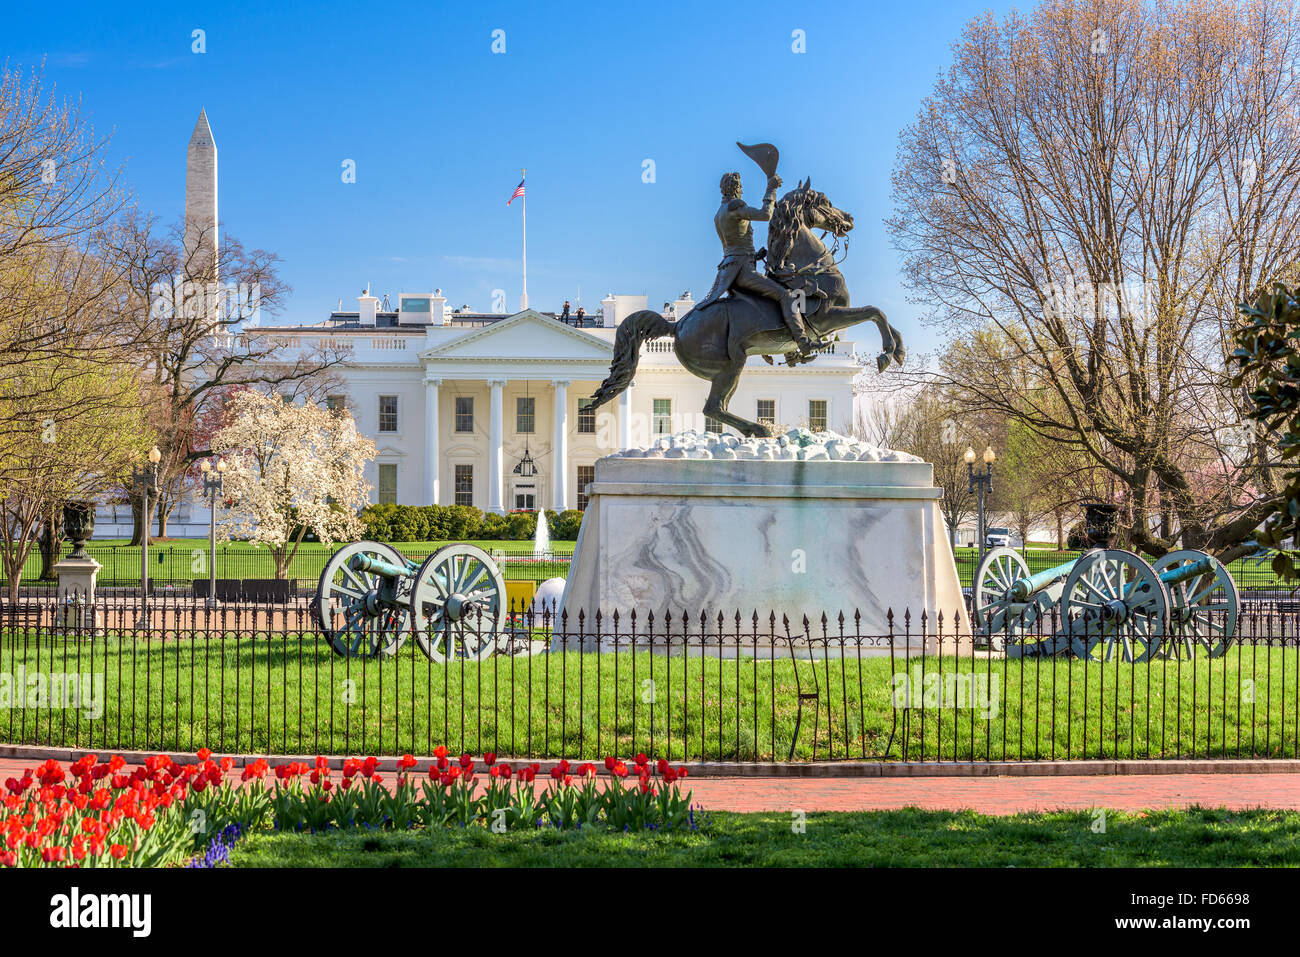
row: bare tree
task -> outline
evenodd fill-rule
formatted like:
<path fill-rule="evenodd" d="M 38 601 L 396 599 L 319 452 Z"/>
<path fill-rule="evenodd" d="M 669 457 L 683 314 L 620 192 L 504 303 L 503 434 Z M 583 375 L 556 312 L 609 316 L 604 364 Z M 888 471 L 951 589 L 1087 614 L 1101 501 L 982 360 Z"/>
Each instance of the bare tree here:
<path fill-rule="evenodd" d="M 316 398 L 336 381 L 326 372 L 345 358 L 344 352 L 324 347 L 307 353 L 256 330 L 257 316 L 277 312 L 290 292 L 277 273 L 278 255 L 258 249 L 249 251 L 231 235 L 223 235 L 215 268 L 221 282 L 213 281 L 206 236 L 178 225 L 164 231 L 155 218 L 135 211 L 121 220 L 113 253 L 126 270 L 122 311 L 135 323 L 138 341 L 146 344 L 143 361 L 160 453 L 158 517 L 160 534 L 165 534 L 167 517 L 193 478 L 198 461 L 211 454 L 206 441 L 221 424 L 221 407 L 233 392 L 247 388 L 277 391 Z M 135 513 L 133 543 L 145 534 L 136 489 L 126 489 Z"/>
<path fill-rule="evenodd" d="M 107 229 L 125 201 L 116 186 L 117 173 L 104 168 L 105 139 L 97 137 L 77 107 L 60 102 L 52 89 L 46 91 L 39 69 L 25 79 L 19 70 L 0 66 L 0 364 L 7 378 L 0 394 L 0 494 L 24 480 L 23 457 L 34 441 L 138 404 L 130 376 L 114 376 L 125 364 L 131 338 L 108 318 L 115 313 L 122 270 L 106 253 Z M 76 388 L 77 377 L 98 372 L 102 387 L 90 393 Z"/>
<path fill-rule="evenodd" d="M 1279 476 L 1257 434 L 1238 455 L 1225 448 L 1225 435 L 1240 435 L 1245 403 L 1224 375 L 1236 303 L 1295 273 L 1300 257 L 1300 78 L 1289 69 L 1300 50 L 1296 13 L 1275 0 L 1178 3 L 1167 0 L 1051 0 L 1027 18 L 1012 13 L 1001 25 L 988 14 L 968 24 L 949 70 L 901 137 L 894 178 L 897 213 L 890 221 L 914 295 L 930 305 L 928 319 L 952 332 L 963 347 L 939 378 L 959 390 L 963 405 L 996 413 L 1082 454 L 1115 476 L 1123 489 L 1128 537 L 1135 546 L 1159 555 L 1181 542 L 1229 558 L 1248 552 L 1253 531 L 1277 501 Z M 1219 474 L 1217 490 L 1196 478 Z"/>

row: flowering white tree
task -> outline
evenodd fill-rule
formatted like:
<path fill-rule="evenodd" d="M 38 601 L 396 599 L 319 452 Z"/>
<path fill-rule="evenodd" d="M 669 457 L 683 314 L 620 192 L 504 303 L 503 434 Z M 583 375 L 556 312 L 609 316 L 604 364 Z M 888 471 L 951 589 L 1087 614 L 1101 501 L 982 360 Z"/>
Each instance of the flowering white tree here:
<path fill-rule="evenodd" d="M 228 461 L 223 494 L 233 503 L 221 530 L 227 538 L 239 537 L 270 547 L 278 578 L 285 578 L 303 538 L 310 530 L 324 544 L 359 536 L 364 528 L 356 512 L 369 502 L 370 485 L 363 476 L 365 464 L 376 455 L 374 443 L 358 434 L 350 413 L 326 410 L 310 401 L 303 404 L 286 403 L 281 397 L 248 390 L 234 394 L 227 407 L 227 423 L 213 435 L 210 447 Z"/>

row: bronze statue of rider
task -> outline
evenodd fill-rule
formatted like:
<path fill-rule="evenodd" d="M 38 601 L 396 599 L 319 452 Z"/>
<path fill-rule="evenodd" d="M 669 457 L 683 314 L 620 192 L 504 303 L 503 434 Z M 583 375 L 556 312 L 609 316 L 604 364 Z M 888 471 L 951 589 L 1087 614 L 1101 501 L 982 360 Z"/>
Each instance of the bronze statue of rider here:
<path fill-rule="evenodd" d="M 694 308 L 699 310 L 720 298 L 731 288 L 738 288 L 776 301 L 780 304 L 782 317 L 794 340 L 801 356 L 811 355 L 816 346 L 809 336 L 799 309 L 800 295 L 757 271 L 758 254 L 754 248 L 752 222 L 771 220 L 776 192 L 783 180 L 775 173 L 775 149 L 769 147 L 773 156 L 761 158 L 742 145 L 746 153 L 756 160 L 768 175 L 767 186 L 760 209 L 749 207 L 742 198 L 741 176 L 738 172 L 728 172 L 720 179 L 721 203 L 714 217 L 715 228 L 723 246 L 723 254 L 712 289 Z"/>

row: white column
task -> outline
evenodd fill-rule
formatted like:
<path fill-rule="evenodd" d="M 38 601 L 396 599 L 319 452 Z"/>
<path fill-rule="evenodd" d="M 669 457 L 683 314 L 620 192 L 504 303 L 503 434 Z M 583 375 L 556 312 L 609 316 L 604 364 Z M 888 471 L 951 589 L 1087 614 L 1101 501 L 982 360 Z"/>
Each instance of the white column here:
<path fill-rule="evenodd" d="M 425 443 L 424 466 L 424 489 L 426 504 L 439 505 L 439 389 L 442 379 L 426 377 L 424 381 L 425 387 Z"/>
<path fill-rule="evenodd" d="M 619 443 L 620 451 L 625 450 L 631 446 L 631 390 L 634 383 L 630 383 L 626 389 L 619 396 Z"/>
<path fill-rule="evenodd" d="M 568 460 L 567 439 L 568 431 L 567 408 L 567 394 L 568 380 L 552 380 L 554 391 L 554 417 L 553 466 L 555 474 L 552 481 L 553 495 L 553 507 L 557 512 L 568 508 Z"/>
<path fill-rule="evenodd" d="M 488 497 L 488 510 L 501 512 L 504 495 L 503 454 L 503 392 L 504 380 L 489 380 L 490 396 L 489 472 Z"/>

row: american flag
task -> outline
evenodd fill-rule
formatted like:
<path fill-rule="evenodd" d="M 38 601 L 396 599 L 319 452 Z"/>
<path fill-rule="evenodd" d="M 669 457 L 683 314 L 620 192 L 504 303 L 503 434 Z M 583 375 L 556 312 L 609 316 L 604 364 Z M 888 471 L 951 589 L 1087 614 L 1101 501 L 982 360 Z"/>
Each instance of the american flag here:
<path fill-rule="evenodd" d="M 524 180 L 522 179 L 516 188 L 507 204 L 508 206 L 512 203 L 514 198 L 524 197 L 525 193 L 525 189 Z"/>

